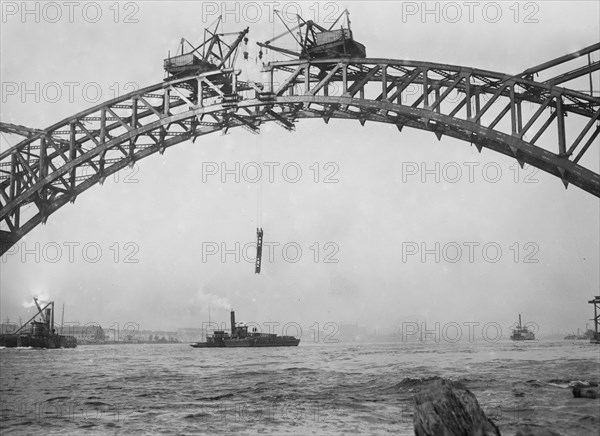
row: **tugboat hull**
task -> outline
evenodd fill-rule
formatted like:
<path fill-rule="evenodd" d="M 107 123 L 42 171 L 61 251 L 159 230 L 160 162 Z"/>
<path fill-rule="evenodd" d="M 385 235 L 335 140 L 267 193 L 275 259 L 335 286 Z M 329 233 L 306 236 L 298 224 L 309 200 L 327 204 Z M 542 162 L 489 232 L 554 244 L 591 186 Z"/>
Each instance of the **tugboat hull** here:
<path fill-rule="evenodd" d="M 51 349 L 62 348 L 75 348 L 77 345 L 77 341 L 74 337 L 70 336 L 53 335 L 47 336 L 39 336 L 15 334 L 5 334 L 0 336 L 0 346 L 9 347 L 7 348 L 20 347 L 47 348 Z"/>
<path fill-rule="evenodd" d="M 293 338 L 287 339 L 279 338 L 275 341 L 254 339 L 230 340 L 212 343 L 206 342 L 200 342 L 191 344 L 192 347 L 197 348 L 212 348 L 235 347 L 287 347 L 298 346 L 300 342 L 300 339 Z"/>

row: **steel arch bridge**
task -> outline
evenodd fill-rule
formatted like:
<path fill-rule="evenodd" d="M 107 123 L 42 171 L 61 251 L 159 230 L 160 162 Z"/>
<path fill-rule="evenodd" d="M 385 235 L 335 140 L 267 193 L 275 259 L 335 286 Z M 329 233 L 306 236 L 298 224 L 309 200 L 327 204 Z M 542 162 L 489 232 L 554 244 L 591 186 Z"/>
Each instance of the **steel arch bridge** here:
<path fill-rule="evenodd" d="M 572 184 L 600 198 L 600 175 L 581 164 L 581 160 L 592 148 L 598 153 L 600 128 L 600 97 L 560 86 L 600 69 L 600 60 L 543 81 L 534 81 L 534 75 L 581 55 L 600 51 L 599 43 L 530 69 L 516 76 L 473 68 L 424 62 L 384 59 L 326 59 L 271 62 L 264 67 L 269 79 L 264 83 L 238 81 L 239 70 L 229 68 L 165 81 L 133 92 L 78 113 L 42 130 L 2 123 L 1 130 L 21 135 L 26 138 L 0 154 L 1 253 L 5 252 L 20 239 L 54 212 L 115 172 L 157 152 L 162 153 L 169 147 L 207 134 L 240 126 L 258 134 L 262 123 L 272 121 L 292 131 L 297 120 L 319 118 L 327 123 L 331 118 L 385 123 L 397 126 L 398 130 L 409 127 L 432 132 L 440 139 L 444 135 L 512 157 L 522 166 L 527 163 L 561 179 L 565 186 Z"/>

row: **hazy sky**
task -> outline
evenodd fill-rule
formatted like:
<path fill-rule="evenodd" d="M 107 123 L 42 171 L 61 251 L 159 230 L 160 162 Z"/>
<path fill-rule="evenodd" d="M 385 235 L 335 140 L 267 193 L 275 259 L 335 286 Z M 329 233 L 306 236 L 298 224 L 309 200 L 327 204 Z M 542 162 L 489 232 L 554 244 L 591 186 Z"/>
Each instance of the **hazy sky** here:
<path fill-rule="evenodd" d="M 356 323 L 373 328 L 390 328 L 415 318 L 430 323 L 496 322 L 508 329 L 519 313 L 540 326 L 540 334 L 583 328 L 593 312 L 587 301 L 599 290 L 599 199 L 573 186 L 565 190 L 560 180 L 532 168 L 518 169 L 513 159 L 445 137 L 440 142 L 430 133 L 367 122 L 301 120 L 292 134 L 273 124 L 262 126 L 260 136 L 238 128 L 225 135 L 213 134 L 154 155 L 88 191 L 29 233 L 1 263 L 1 320 L 31 317 L 29 303 L 33 295 L 65 304 L 65 321 L 96 322 L 108 327 L 133 322 L 148 330 L 198 326 L 207 319 L 209 303 L 213 320 L 228 320 L 227 310 L 234 307 L 240 320 L 294 322 L 304 325 L 329 322 Z M 214 21 L 222 2 L 128 2 L 111 9 L 111 3 L 78 4 L 72 12 L 59 1 L 60 12 L 29 4 L 33 13 L 22 16 L 21 2 L 4 2 L 1 33 L 2 121 L 41 128 L 129 90 L 130 83 L 144 87 L 163 80 L 162 62 L 168 51 L 174 52 L 181 37 L 200 42 L 203 28 Z M 464 2 L 428 4 L 433 12 L 422 16 L 421 2 L 299 2 L 286 9 L 299 8 L 305 17 L 322 20 L 348 6 L 355 38 L 366 46 L 368 57 L 421 60 L 477 67 L 511 74 L 600 41 L 599 2 L 478 2 L 470 11 Z M 231 33 L 250 25 L 249 62 L 238 61 L 244 80 L 260 80 L 255 44 L 283 31 L 280 23 L 269 23 L 269 3 L 251 2 L 252 7 L 228 3 L 224 30 Z M 276 244 L 273 263 L 264 258 L 263 273 L 255 276 L 253 264 L 230 254 L 221 262 L 221 253 L 203 258 L 207 247 L 232 250 L 254 241 L 259 206 L 266 242 Z M 273 163 L 275 179 L 252 183 L 254 163 Z M 238 184 L 230 174 L 225 181 L 207 171 L 221 166 L 244 169 Z M 599 172 L 598 142 L 585 159 L 586 166 Z M 437 250 L 440 256 L 407 255 L 407 248 Z M 429 174 L 423 184 L 420 170 L 437 168 L 440 180 Z M 18 141 L 7 134 L 2 137 L 2 149 Z M 291 182 L 298 167 L 303 172 L 296 183 Z M 462 248 L 462 257 L 455 263 L 456 247 Z M 454 184 L 456 167 L 463 173 Z M 473 247 L 473 262 L 469 262 L 469 246 Z M 598 74 L 593 85 L 600 90 Z M 303 251 L 294 263 L 298 247 Z"/>

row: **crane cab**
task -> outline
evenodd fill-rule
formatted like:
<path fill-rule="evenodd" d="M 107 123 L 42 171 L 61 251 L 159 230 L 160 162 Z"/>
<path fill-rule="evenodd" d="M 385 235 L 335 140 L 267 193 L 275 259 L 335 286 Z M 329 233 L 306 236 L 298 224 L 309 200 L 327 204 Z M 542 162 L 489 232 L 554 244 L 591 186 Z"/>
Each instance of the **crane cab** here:
<path fill-rule="evenodd" d="M 366 49 L 364 45 L 354 40 L 351 29 L 347 28 L 340 28 L 340 29 L 320 31 L 314 33 L 314 43 L 306 47 L 302 56 L 310 59 L 333 58 L 347 57 L 356 58 L 366 58 Z"/>
<path fill-rule="evenodd" d="M 210 62 L 203 60 L 193 53 L 186 53 L 184 54 L 178 55 L 164 59 L 164 70 L 168 73 L 170 78 L 176 78 L 190 75 L 194 75 L 212 71 L 218 70 L 217 66 Z"/>

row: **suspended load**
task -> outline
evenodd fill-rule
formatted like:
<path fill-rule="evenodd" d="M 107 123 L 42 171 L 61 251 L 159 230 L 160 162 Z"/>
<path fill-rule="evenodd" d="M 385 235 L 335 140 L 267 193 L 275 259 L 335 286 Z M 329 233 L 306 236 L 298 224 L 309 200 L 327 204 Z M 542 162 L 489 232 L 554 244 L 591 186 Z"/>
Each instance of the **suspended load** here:
<path fill-rule="evenodd" d="M 255 270 L 255 274 L 259 274 L 261 270 L 262 253 L 263 237 L 263 232 L 262 228 L 257 228 L 257 236 L 256 255 Z"/>

